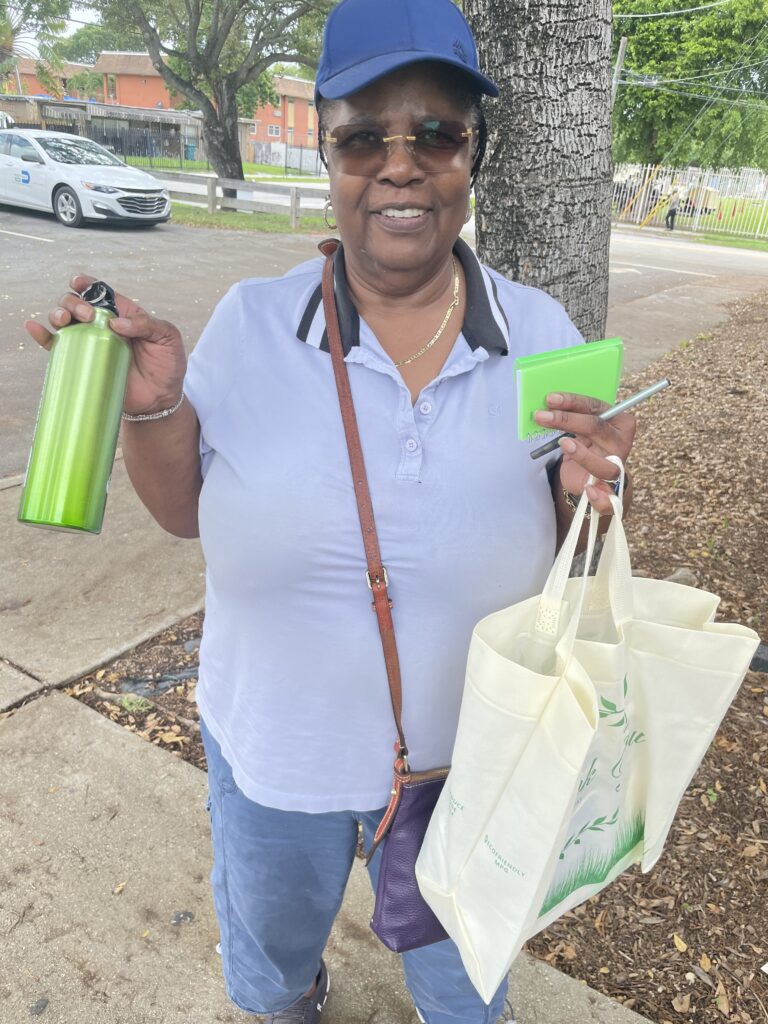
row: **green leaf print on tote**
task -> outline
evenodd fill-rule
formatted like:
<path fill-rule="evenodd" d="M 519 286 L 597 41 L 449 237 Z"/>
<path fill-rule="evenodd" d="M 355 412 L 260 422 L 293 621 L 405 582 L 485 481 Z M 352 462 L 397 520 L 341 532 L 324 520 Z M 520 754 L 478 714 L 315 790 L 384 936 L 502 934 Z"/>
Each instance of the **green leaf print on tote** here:
<path fill-rule="evenodd" d="M 642 842 L 644 835 L 644 814 L 639 812 L 619 825 L 612 849 L 605 851 L 590 849 L 570 868 L 568 873 L 553 882 L 538 916 L 543 916 L 577 890 L 585 886 L 596 885 L 604 882 L 613 868 L 623 860 Z M 609 728 L 623 728 L 622 755 L 611 768 L 611 776 L 619 782 L 614 789 L 619 792 L 622 787 L 621 777 L 625 755 L 628 748 L 644 743 L 646 738 L 644 733 L 631 730 L 628 716 L 625 709 L 601 695 L 599 703 L 599 716 Z M 617 807 L 610 817 L 603 815 L 589 821 L 567 839 L 559 856 L 560 861 L 565 860 L 567 853 L 587 841 L 592 833 L 603 832 L 617 825 L 621 809 Z M 586 776 L 579 784 L 579 795 L 599 772 L 600 766 L 594 757 Z M 626 700 L 629 684 L 626 675 L 623 680 L 623 695 Z"/>
<path fill-rule="evenodd" d="M 540 918 L 568 897 L 572 893 L 584 886 L 598 884 L 604 882 L 613 867 L 621 861 L 634 849 L 642 843 L 644 835 L 644 815 L 638 814 L 619 830 L 614 847 L 607 853 L 592 851 L 572 868 L 568 874 L 552 886 L 539 913 Z M 572 837 L 573 845 L 578 845 L 580 841 L 577 837 L 586 831 L 592 830 L 603 831 L 602 827 L 593 827 L 602 819 L 595 819 Z M 614 823 L 618 815 L 618 809 L 614 816 Z M 612 824 L 606 820 L 605 825 Z"/>

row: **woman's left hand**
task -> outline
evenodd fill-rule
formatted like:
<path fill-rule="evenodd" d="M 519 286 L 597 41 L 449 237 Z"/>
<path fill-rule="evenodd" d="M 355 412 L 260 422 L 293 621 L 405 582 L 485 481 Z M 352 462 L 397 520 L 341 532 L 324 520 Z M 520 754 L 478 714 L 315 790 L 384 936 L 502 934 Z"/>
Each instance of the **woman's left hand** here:
<path fill-rule="evenodd" d="M 617 455 L 625 464 L 634 440 L 636 424 L 634 415 L 629 412 L 621 413 L 609 420 L 599 420 L 598 415 L 610 406 L 589 396 L 567 393 L 554 393 L 547 396 L 548 411 L 536 412 L 535 417 L 537 424 L 557 431 L 575 433 L 575 438 L 564 438 L 559 442 L 564 455 L 560 469 L 560 483 L 564 489 L 575 496 L 581 495 L 591 474 L 598 482 L 586 488 L 590 502 L 601 515 L 611 515 L 613 510 L 609 497 L 614 488 L 603 481 L 617 480 L 618 472 L 616 465 L 606 459 L 608 455 Z"/>

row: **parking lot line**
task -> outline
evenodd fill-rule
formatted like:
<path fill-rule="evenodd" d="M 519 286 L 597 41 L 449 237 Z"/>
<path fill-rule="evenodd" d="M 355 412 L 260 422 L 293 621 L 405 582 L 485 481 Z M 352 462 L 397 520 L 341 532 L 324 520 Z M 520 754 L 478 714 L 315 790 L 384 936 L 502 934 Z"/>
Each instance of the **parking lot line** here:
<path fill-rule="evenodd" d="M 659 266 L 636 263 L 631 263 L 622 261 L 610 260 L 611 265 L 633 267 L 657 270 L 671 273 L 712 278 L 716 277 L 717 275 L 706 273 Z"/>
<path fill-rule="evenodd" d="M 48 242 L 53 242 L 54 240 L 49 238 L 16 232 L 4 229 L 0 229 L 0 233 L 6 234 L 19 237 Z"/>

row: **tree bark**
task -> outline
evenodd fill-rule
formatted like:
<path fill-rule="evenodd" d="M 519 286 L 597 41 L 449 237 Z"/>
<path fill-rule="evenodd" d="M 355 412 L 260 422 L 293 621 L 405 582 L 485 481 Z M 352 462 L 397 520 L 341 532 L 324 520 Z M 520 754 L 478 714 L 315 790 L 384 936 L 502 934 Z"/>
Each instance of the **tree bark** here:
<path fill-rule="evenodd" d="M 611 152 L 611 0 L 465 0 L 464 9 L 476 35 L 481 67 L 500 87 L 500 99 L 488 103 L 489 140 L 485 163 L 476 187 L 476 218 L 479 256 L 488 264 L 512 279 L 542 288 L 559 300 L 588 341 L 603 337 L 607 312 L 612 167 Z"/>

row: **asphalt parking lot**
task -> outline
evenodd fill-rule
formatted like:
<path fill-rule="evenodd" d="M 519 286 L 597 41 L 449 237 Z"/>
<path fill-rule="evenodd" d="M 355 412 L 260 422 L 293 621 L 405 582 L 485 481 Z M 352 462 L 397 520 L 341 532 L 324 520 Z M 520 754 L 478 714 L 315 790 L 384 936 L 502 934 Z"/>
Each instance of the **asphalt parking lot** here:
<path fill-rule="evenodd" d="M 190 349 L 219 299 L 234 282 L 247 277 L 279 275 L 316 253 L 317 238 L 188 228 L 170 223 L 151 228 L 95 225 L 77 231 L 63 227 L 52 216 L 0 206 L 0 480 L 24 471 L 47 358 L 23 331 L 22 320 L 45 314 L 77 271 L 102 277 L 139 301 L 146 309 L 177 323 Z M 723 302 L 768 285 L 768 254 L 696 245 L 679 237 L 667 238 L 615 232 L 612 240 L 610 305 L 607 333 L 625 338 L 627 370 L 640 369 L 667 349 L 724 319 Z"/>

